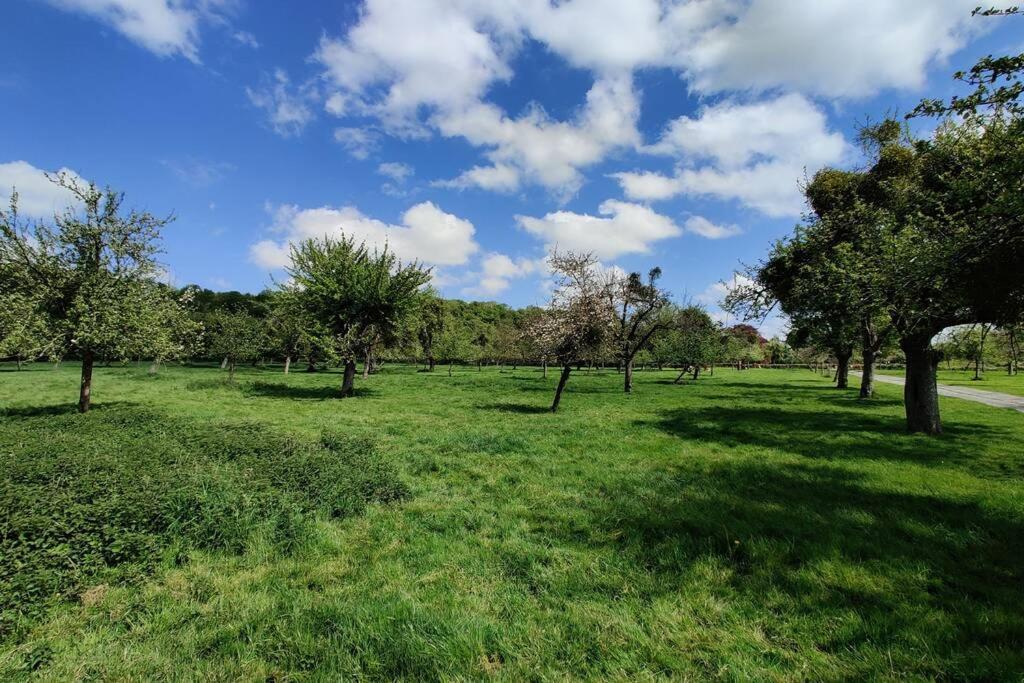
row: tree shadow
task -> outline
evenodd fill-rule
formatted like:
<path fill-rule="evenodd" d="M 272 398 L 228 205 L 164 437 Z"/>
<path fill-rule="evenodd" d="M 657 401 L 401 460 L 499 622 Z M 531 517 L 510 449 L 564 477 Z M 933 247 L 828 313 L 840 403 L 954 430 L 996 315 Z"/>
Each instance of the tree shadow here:
<path fill-rule="evenodd" d="M 475 406 L 477 409 L 524 414 L 542 414 L 551 412 L 549 406 L 526 405 L 508 402 L 484 404 Z"/>
<path fill-rule="evenodd" d="M 17 418 L 27 418 L 71 415 L 78 414 L 78 407 L 76 403 L 14 408 L 0 408 L 0 417 Z M 127 407 L 137 406 L 138 404 L 124 401 L 95 402 L 91 406 L 88 414 Z"/>
<path fill-rule="evenodd" d="M 651 580 L 634 588 L 651 601 L 674 596 L 698 574 L 715 584 L 716 601 L 733 603 L 767 629 L 764 646 L 766 661 L 801 661 L 826 653 L 867 668 L 862 676 L 871 678 L 870 655 L 891 648 L 896 655 L 895 670 L 926 678 L 1001 679 L 1024 666 L 1024 614 L 1018 608 L 1024 598 L 1024 562 L 1019 551 L 1024 524 L 1002 510 L 957 497 L 907 492 L 847 468 L 821 463 L 739 462 L 684 462 L 670 471 L 658 471 L 601 483 L 582 504 L 584 519 L 573 526 L 541 519 L 540 531 L 571 545 L 607 547 L 617 559 Z M 529 577 L 543 588 L 544 573 Z M 966 667 L 953 674 L 952 664 Z"/>
<path fill-rule="evenodd" d="M 269 382 L 255 381 L 243 387 L 243 393 L 252 396 L 271 398 L 281 398 L 303 400 L 324 400 L 341 399 L 340 386 L 323 386 L 309 387 Z M 374 388 L 357 386 L 354 390 L 354 397 L 370 397 L 378 393 Z"/>
<path fill-rule="evenodd" d="M 1003 457 L 994 469 L 978 454 L 977 444 L 1013 437 L 1011 430 L 963 422 L 947 424 L 944 435 L 935 438 L 908 435 L 902 420 L 892 415 L 828 410 L 803 410 L 792 407 L 779 407 L 781 400 L 769 405 L 710 405 L 662 411 L 654 417 L 637 420 L 636 424 L 654 427 L 685 440 L 720 444 L 727 447 L 756 446 L 826 461 L 858 459 L 899 461 L 939 467 L 957 466 L 968 469 L 973 474 L 1024 475 L 1024 455 L 1008 465 Z"/>

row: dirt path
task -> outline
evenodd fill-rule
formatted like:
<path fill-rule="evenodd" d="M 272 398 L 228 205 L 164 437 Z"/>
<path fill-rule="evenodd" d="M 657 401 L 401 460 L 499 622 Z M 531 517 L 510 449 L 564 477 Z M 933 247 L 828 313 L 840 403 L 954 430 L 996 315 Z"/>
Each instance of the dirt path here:
<path fill-rule="evenodd" d="M 1024 413 L 1024 397 L 1003 393 L 942 384 L 937 384 L 939 395 L 973 401 L 1000 408 L 1011 408 Z M 875 374 L 875 381 L 903 386 L 904 378 L 895 376 Z M 859 372 L 851 371 L 851 375 L 860 376 Z"/>

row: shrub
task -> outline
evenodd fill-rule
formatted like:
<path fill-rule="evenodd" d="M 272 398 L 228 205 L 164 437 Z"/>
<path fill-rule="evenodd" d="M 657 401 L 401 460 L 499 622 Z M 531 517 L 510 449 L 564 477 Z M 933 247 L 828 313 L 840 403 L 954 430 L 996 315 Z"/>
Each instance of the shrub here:
<path fill-rule="evenodd" d="M 87 416 L 69 415 L 4 416 L 0 431 L 0 634 L 5 636 L 22 619 L 33 616 L 53 600 L 70 596 L 91 582 L 134 581 L 146 575 L 163 560 L 182 561 L 191 548 L 242 553 L 257 536 L 286 553 L 301 545 L 310 533 L 310 521 L 317 517 L 343 517 L 360 513 L 368 503 L 394 501 L 408 494 L 393 468 L 370 440 L 329 433 L 316 443 L 278 435 L 253 422 L 202 423 L 164 416 L 132 407 L 110 407 Z"/>

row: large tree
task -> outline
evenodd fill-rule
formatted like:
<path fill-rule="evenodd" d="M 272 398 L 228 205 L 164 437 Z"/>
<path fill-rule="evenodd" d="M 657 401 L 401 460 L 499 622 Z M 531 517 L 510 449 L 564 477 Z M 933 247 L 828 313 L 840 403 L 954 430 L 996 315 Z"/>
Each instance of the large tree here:
<path fill-rule="evenodd" d="M 419 305 L 423 288 L 430 280 L 430 270 L 417 262 L 403 263 L 386 247 L 373 250 L 349 237 L 343 236 L 339 239 L 310 239 L 293 246 L 291 252 L 291 264 L 287 270 L 294 287 L 301 291 L 301 299 L 308 312 L 330 332 L 345 368 L 340 396 L 349 397 L 353 395 L 357 359 L 366 356 L 375 343 L 389 344 L 398 336 L 406 319 Z"/>
<path fill-rule="evenodd" d="M 110 189 L 102 190 L 63 172 L 50 179 L 69 193 L 75 205 L 54 217 L 52 223 L 42 221 L 29 225 L 18 218 L 16 192 L 12 196 L 9 210 L 0 210 L 0 269 L 5 275 L 0 290 L 0 306 L 17 299 L 36 318 L 45 337 L 47 353 L 56 358 L 72 353 L 81 359 L 81 378 L 78 411 L 87 413 L 91 404 L 93 368 L 97 358 L 129 358 L 159 354 L 168 348 L 167 335 L 177 322 L 163 318 L 177 316 L 181 308 L 170 304 L 171 291 L 157 282 L 162 272 L 157 262 L 161 229 L 172 219 L 123 209 L 123 195 Z"/>

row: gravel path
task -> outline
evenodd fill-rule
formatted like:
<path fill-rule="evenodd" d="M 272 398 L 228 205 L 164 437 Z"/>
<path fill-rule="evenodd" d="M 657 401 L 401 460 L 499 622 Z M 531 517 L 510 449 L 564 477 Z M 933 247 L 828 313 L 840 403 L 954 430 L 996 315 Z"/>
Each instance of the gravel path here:
<path fill-rule="evenodd" d="M 1024 397 L 1003 393 L 942 384 L 937 385 L 939 395 L 973 401 L 1000 408 L 1011 408 L 1024 413 Z M 904 378 L 896 376 L 875 374 L 875 381 L 903 386 Z M 851 371 L 850 374 L 860 376 L 859 372 Z"/>

